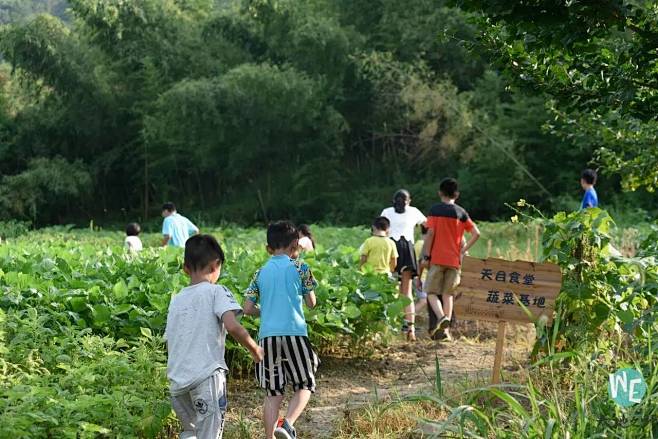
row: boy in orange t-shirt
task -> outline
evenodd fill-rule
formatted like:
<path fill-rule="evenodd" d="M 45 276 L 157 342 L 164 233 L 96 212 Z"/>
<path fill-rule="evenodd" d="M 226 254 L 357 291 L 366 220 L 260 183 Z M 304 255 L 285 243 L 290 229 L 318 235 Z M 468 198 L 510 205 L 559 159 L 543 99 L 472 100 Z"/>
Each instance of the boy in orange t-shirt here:
<path fill-rule="evenodd" d="M 437 327 L 429 329 L 432 336 L 439 330 L 443 331 L 449 326 L 452 315 L 454 298 L 452 293 L 459 284 L 461 264 L 464 255 L 480 237 L 480 232 L 465 210 L 454 202 L 459 198 L 458 183 L 454 178 L 446 178 L 440 183 L 439 194 L 442 202 L 432 207 L 428 216 L 427 225 L 429 229 L 423 248 L 423 263 L 430 266 L 426 282 L 426 290 L 429 304 L 438 317 Z M 465 232 L 469 232 L 471 236 L 465 247 L 461 244 Z M 439 300 L 438 295 L 442 295 L 443 305 Z"/>

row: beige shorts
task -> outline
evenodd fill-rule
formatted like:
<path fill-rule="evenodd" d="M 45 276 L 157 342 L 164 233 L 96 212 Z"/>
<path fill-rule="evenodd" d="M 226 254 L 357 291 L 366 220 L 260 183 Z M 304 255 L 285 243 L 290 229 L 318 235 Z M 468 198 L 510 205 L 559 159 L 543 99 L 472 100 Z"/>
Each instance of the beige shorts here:
<path fill-rule="evenodd" d="M 456 268 L 439 265 L 431 265 L 427 277 L 425 284 L 425 289 L 428 294 L 440 295 L 445 294 L 452 294 L 460 282 L 460 270 Z"/>

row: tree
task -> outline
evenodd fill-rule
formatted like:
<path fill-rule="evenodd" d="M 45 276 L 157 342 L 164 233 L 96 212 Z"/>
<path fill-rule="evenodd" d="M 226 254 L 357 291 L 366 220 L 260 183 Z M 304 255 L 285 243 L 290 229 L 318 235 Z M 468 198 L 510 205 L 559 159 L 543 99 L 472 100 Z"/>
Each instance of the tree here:
<path fill-rule="evenodd" d="M 165 152 L 163 157 L 180 157 L 180 152 L 187 152 L 186 160 L 176 163 L 176 169 L 186 176 L 213 184 L 199 188 L 209 195 L 217 194 L 220 188 L 240 187 L 264 204 L 261 209 L 282 215 L 294 212 L 299 199 L 294 188 L 298 182 L 296 170 L 313 162 L 314 155 L 323 162 L 341 156 L 341 136 L 344 125 L 342 117 L 332 108 L 318 83 L 293 68 L 280 68 L 269 65 L 243 64 L 219 78 L 180 82 L 158 99 L 157 109 L 148 120 L 147 129 L 149 148 Z M 166 159 L 153 164 L 171 169 L 173 163 Z"/>
<path fill-rule="evenodd" d="M 560 2 L 537 0 L 526 2 L 512 2 L 500 0 L 463 0 L 458 5 L 482 14 L 480 25 L 484 32 L 480 41 L 491 53 L 491 57 L 516 83 L 547 94 L 554 100 L 553 110 L 557 120 L 549 129 L 579 143 L 598 148 L 597 159 L 611 171 L 621 173 L 625 187 L 632 190 L 642 187 L 652 190 L 658 187 L 658 123 L 656 119 L 658 76 L 655 69 L 658 59 L 655 49 L 658 39 L 658 11 L 651 2 L 638 2 L 630 0 L 578 1 Z"/>
<path fill-rule="evenodd" d="M 176 199 L 186 211 L 203 210 L 208 218 L 250 222 L 284 216 L 306 221 L 329 220 L 360 224 L 387 203 L 391 193 L 401 185 L 413 189 L 415 203 L 429 206 L 435 199 L 436 185 L 442 176 L 460 176 L 464 205 L 483 219 L 508 214 L 504 203 L 524 198 L 550 209 L 557 194 L 574 185 L 573 176 L 590 158 L 594 147 L 607 146 L 612 139 L 592 146 L 594 136 L 583 129 L 571 130 L 564 121 L 585 121 L 585 109 L 570 109 L 554 95 L 555 109 L 565 115 L 555 122 L 543 92 L 515 86 L 477 53 L 477 14 L 448 5 L 446 0 L 373 1 L 285 0 L 69 0 L 71 20 L 65 22 L 45 13 L 0 28 L 0 54 L 11 65 L 0 79 L 0 172 L 11 177 L 31 171 L 30 159 L 60 157 L 68 163 L 78 163 L 90 175 L 93 197 L 83 197 L 68 210 L 69 222 L 123 209 L 145 219 L 166 199 Z M 53 220 L 38 213 L 37 222 Z M 34 7 L 40 0 L 23 2 Z"/>
<path fill-rule="evenodd" d="M 61 216 L 62 211 L 68 209 L 71 203 L 82 199 L 89 194 L 92 187 L 90 175 L 80 162 L 70 163 L 58 157 L 53 159 L 39 158 L 30 160 L 27 170 L 19 174 L 2 177 L 0 184 L 0 203 L 4 215 L 15 215 L 21 218 L 36 222 L 37 218 L 46 219 L 51 221 Z"/>
<path fill-rule="evenodd" d="M 46 13 L 55 16 L 63 20 L 69 19 L 66 12 L 67 4 L 67 0 L 0 0 L 0 25 L 3 24 L 18 22 L 26 20 L 35 14 Z"/>

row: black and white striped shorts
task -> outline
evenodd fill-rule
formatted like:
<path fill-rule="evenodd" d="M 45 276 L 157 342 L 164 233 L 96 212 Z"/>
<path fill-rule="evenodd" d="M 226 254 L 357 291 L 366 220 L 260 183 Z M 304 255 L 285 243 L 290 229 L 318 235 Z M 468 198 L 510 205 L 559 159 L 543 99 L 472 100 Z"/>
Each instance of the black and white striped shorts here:
<path fill-rule="evenodd" d="M 259 342 L 259 346 L 264 350 L 264 359 L 256 365 L 256 376 L 261 388 L 265 389 L 268 395 L 273 396 L 283 395 L 287 384 L 291 384 L 295 392 L 301 389 L 305 389 L 315 392 L 316 384 L 315 375 L 319 362 L 319 358 L 313 350 L 308 338 L 304 336 L 275 336 L 262 338 Z"/>

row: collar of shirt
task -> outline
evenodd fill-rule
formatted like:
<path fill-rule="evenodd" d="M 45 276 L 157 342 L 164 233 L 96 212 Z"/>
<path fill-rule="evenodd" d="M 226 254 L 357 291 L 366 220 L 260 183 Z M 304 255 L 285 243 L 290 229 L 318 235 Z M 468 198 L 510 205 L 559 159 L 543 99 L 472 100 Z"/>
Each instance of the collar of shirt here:
<path fill-rule="evenodd" d="M 289 259 L 291 260 L 290 256 L 286 254 L 283 254 L 279 255 L 272 255 L 271 258 L 276 259 Z"/>

